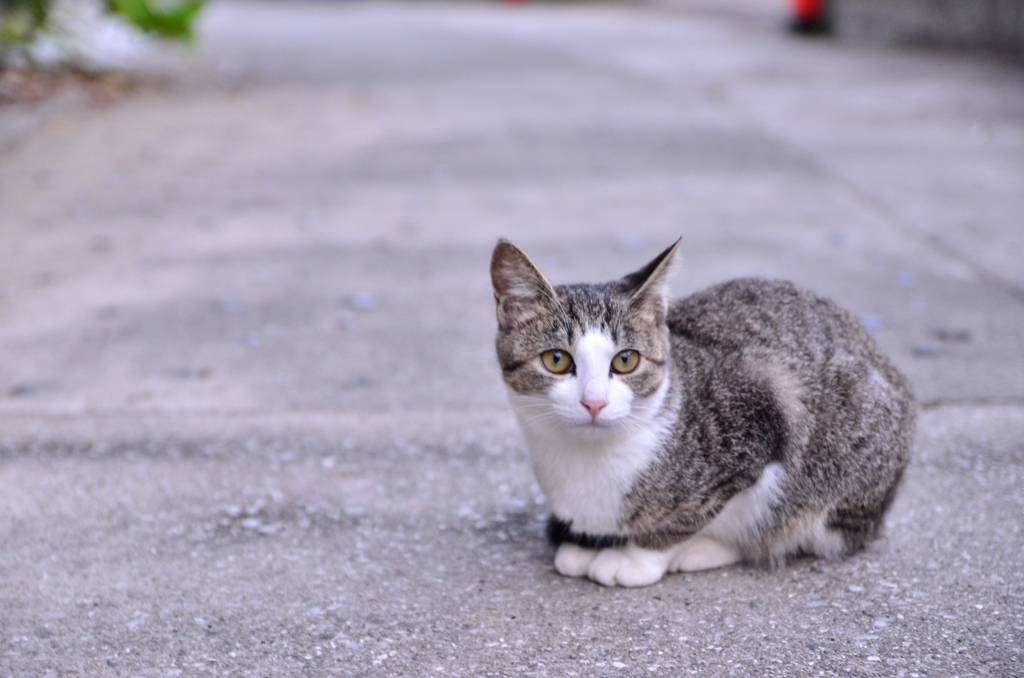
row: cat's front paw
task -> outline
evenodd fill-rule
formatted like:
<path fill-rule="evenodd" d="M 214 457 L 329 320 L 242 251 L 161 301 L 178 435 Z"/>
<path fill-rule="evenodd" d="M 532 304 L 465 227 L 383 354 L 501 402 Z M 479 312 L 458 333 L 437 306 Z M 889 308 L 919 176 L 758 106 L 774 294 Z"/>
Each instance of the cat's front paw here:
<path fill-rule="evenodd" d="M 642 587 L 658 582 L 666 571 L 668 563 L 666 554 L 630 545 L 622 549 L 608 548 L 598 553 L 588 567 L 587 576 L 591 579 L 606 586 Z"/>
<path fill-rule="evenodd" d="M 586 575 L 589 567 L 597 554 L 596 550 L 581 547 L 575 544 L 566 542 L 560 545 L 556 554 L 554 564 L 557 571 L 564 576 L 581 577 Z"/>

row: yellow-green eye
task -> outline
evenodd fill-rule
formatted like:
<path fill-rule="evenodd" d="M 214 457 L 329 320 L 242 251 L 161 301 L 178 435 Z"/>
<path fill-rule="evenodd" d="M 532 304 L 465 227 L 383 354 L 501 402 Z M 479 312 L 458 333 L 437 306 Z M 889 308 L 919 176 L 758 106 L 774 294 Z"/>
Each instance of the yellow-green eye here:
<path fill-rule="evenodd" d="M 553 349 L 544 352 L 541 356 L 542 361 L 544 365 L 550 372 L 558 374 L 564 373 L 570 370 L 574 364 L 571 356 L 568 352 L 557 349 Z"/>
<path fill-rule="evenodd" d="M 639 363 L 640 355 L 636 350 L 627 350 L 619 353 L 612 359 L 611 367 L 614 372 L 621 374 L 629 373 L 636 369 Z"/>

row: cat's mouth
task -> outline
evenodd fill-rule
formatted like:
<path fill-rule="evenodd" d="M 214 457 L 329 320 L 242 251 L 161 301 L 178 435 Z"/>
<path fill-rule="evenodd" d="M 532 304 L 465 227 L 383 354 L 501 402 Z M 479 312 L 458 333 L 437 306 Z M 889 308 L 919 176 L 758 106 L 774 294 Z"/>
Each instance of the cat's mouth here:
<path fill-rule="evenodd" d="M 619 428 L 617 420 L 597 419 L 590 419 L 586 421 L 576 421 L 574 428 L 577 430 L 585 433 L 598 434 L 615 430 Z"/>

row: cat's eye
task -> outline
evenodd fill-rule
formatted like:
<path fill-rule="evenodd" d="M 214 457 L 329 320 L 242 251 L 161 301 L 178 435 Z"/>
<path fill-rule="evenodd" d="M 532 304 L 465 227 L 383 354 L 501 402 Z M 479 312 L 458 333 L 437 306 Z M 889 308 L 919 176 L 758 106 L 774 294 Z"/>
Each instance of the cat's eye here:
<path fill-rule="evenodd" d="M 627 350 L 619 353 L 612 359 L 611 368 L 614 372 L 621 374 L 629 373 L 635 370 L 639 364 L 640 354 L 634 350 Z"/>
<path fill-rule="evenodd" d="M 568 352 L 557 349 L 552 349 L 541 354 L 541 359 L 546 369 L 555 374 L 561 374 L 570 370 L 574 364 L 571 356 Z"/>

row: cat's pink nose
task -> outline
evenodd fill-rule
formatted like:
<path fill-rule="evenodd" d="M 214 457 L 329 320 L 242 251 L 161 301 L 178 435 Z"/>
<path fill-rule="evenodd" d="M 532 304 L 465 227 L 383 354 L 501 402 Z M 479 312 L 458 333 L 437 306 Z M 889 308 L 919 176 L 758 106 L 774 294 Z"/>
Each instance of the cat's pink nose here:
<path fill-rule="evenodd" d="M 606 400 L 594 398 L 586 398 L 581 401 L 581 403 L 588 411 L 593 419 L 596 419 L 601 410 L 608 404 Z"/>

